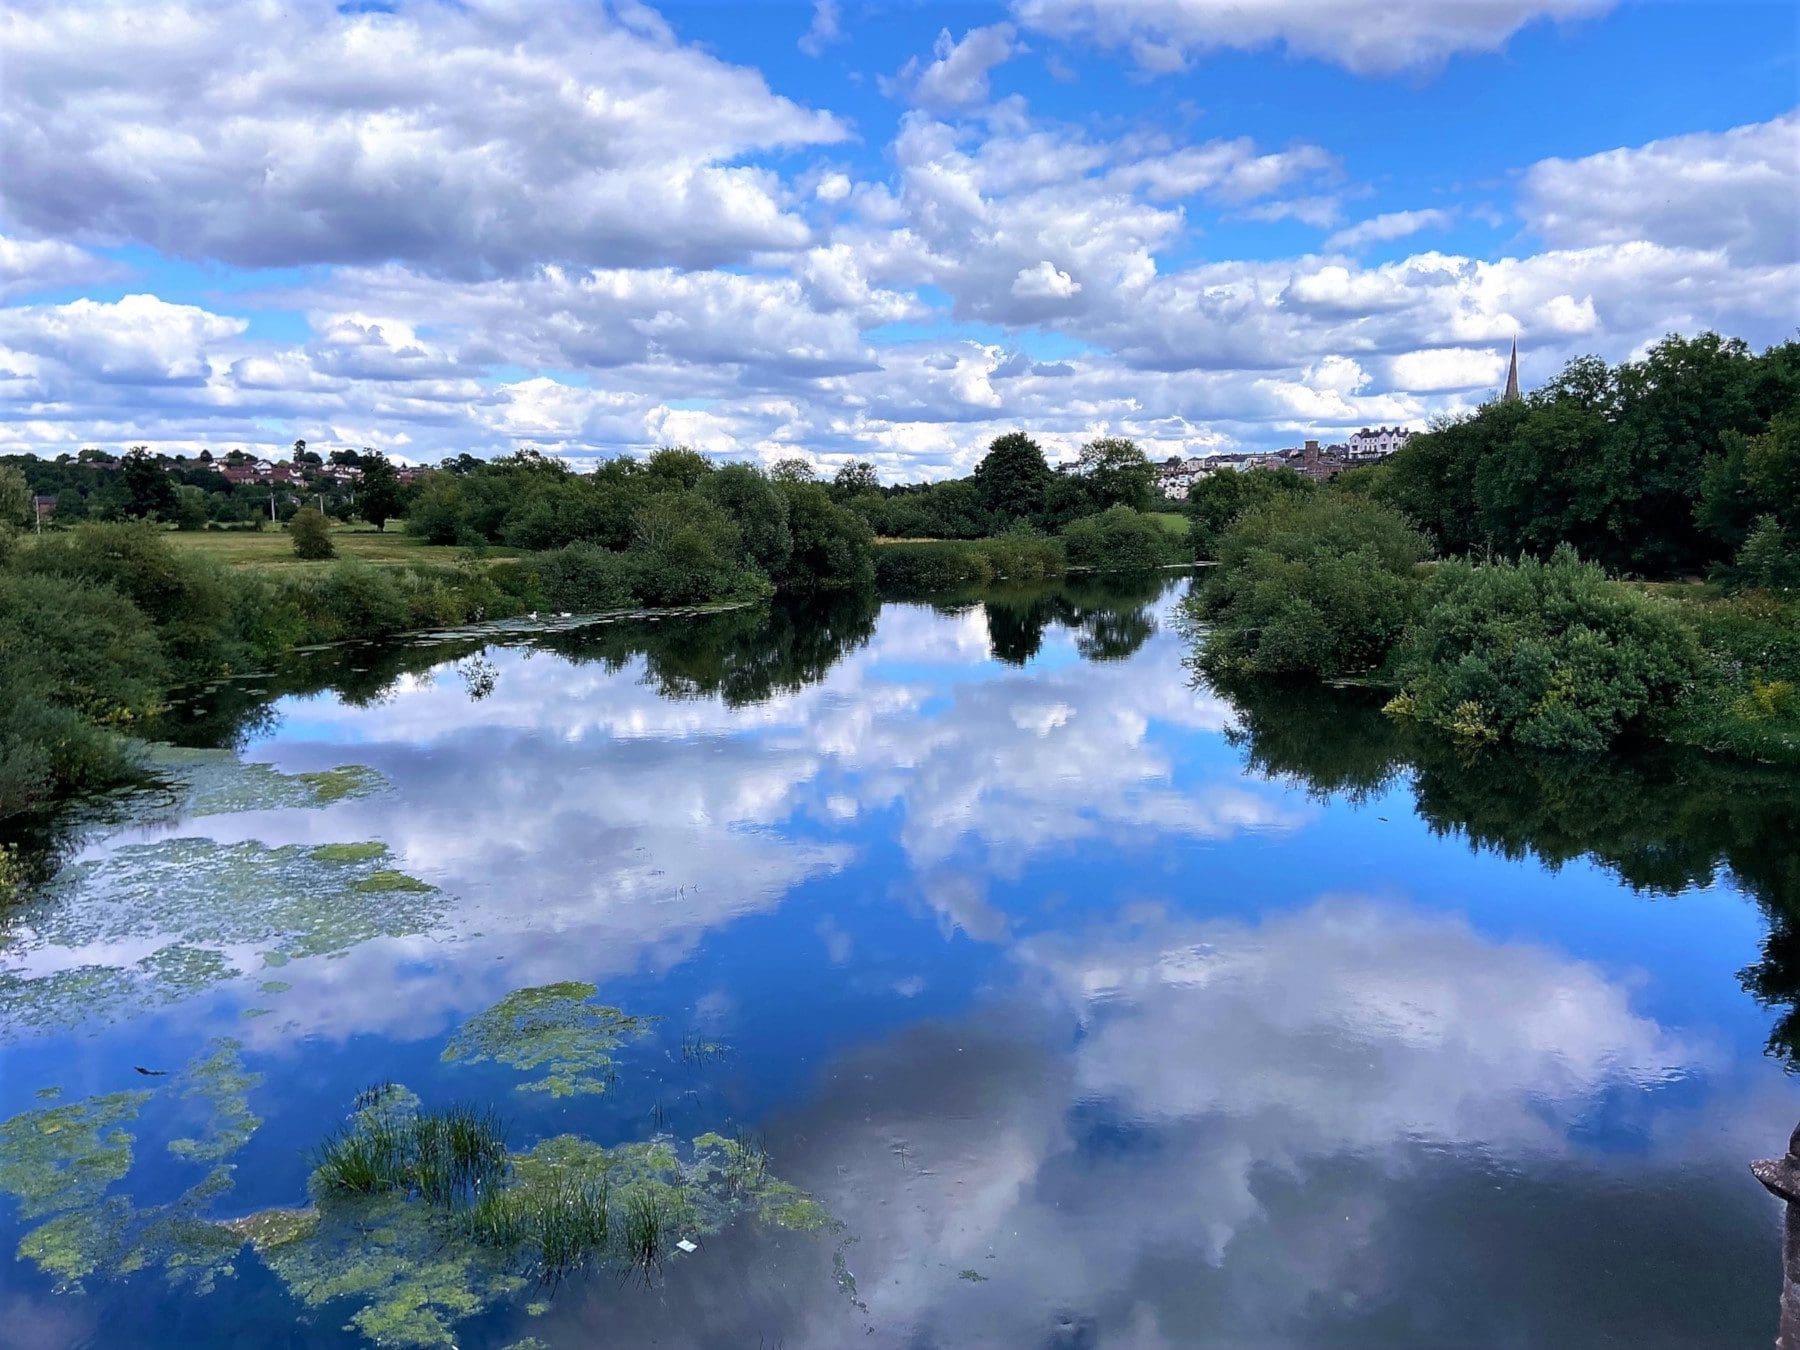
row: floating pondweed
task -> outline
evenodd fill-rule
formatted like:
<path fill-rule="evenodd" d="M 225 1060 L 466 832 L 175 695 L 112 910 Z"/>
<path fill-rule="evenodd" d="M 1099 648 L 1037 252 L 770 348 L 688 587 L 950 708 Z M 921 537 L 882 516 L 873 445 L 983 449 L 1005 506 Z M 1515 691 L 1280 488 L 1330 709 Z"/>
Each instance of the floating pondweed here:
<path fill-rule="evenodd" d="M 375 844 L 267 847 L 255 842 L 224 844 L 201 838 L 181 838 L 124 847 L 65 870 L 33 895 L 10 934 L 0 939 L 0 1028 L 11 1029 L 78 1023 L 178 1001 L 239 975 L 238 961 L 249 950 L 262 966 L 278 966 L 293 958 L 337 954 L 372 939 L 425 932 L 441 920 L 448 904 L 432 886 L 395 869 L 385 848 Z M 147 944 L 155 949 L 131 965 L 84 964 L 66 959 L 90 949 L 143 949 Z M 41 976 L 3 967 L 47 950 L 57 952 L 59 968 Z"/>
<path fill-rule="evenodd" d="M 155 743 L 145 748 L 145 765 L 175 782 L 186 796 L 180 805 L 185 816 L 197 817 L 253 811 L 317 808 L 353 798 L 368 797 L 386 788 L 387 780 L 377 771 L 362 765 L 342 765 L 326 770 L 288 775 L 265 763 L 243 761 L 232 750 L 198 749 Z"/>
<path fill-rule="evenodd" d="M 591 984 L 573 981 L 519 989 L 464 1024 L 442 1054 L 443 1060 L 470 1063 L 492 1060 L 525 1072 L 545 1070 L 535 1081 L 519 1084 L 521 1091 L 543 1091 L 557 1097 L 604 1092 L 614 1053 L 625 1040 L 644 1035 L 650 1020 L 626 1015 L 619 1010 L 592 1002 L 598 988 Z"/>

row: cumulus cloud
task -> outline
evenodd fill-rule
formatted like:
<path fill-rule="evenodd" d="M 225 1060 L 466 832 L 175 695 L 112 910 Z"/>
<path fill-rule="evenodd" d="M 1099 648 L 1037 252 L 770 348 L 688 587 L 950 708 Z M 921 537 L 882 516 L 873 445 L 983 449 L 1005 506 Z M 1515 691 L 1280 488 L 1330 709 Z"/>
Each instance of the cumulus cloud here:
<path fill-rule="evenodd" d="M 829 47 L 844 40 L 841 22 L 841 12 L 838 0 L 814 0 L 811 23 L 798 42 L 799 49 L 808 56 L 818 57 Z"/>
<path fill-rule="evenodd" d="M 1291 54 L 1332 62 L 1361 75 L 1390 75 L 1409 68 L 1434 68 L 1457 53 L 1501 50 L 1527 24 L 1546 19 L 1564 20 L 1594 16 L 1612 7 L 1614 0 L 1321 0 L 1258 0 L 1254 3 L 1225 5 L 1205 0 L 1014 0 L 1013 12 L 1022 25 L 1070 41 L 1094 41 L 1111 48 L 1126 50 L 1143 69 L 1159 73 L 1182 69 L 1198 54 L 1217 49 L 1249 50 L 1279 44 Z"/>
<path fill-rule="evenodd" d="M 1725 250 L 1739 264 L 1800 262 L 1800 111 L 1762 123 L 1746 125 L 1725 132 L 1682 135 L 1575 159 L 1547 159 L 1531 167 L 1525 178 L 1520 209 L 1531 227 L 1552 245 L 1576 246 L 1646 241 L 1667 246 Z"/>
<path fill-rule="evenodd" d="M 772 94 L 761 75 L 682 45 L 647 11 L 571 3 L 447 5 L 406 0 L 391 11 L 263 0 L 229 9 L 161 0 L 148 6 L 29 3 L 10 8 L 0 109 L 1 207 L 18 226 L 83 242 L 144 242 L 166 253 L 257 266 L 401 260 L 460 276 L 516 272 L 542 263 L 707 265 L 808 243 L 809 228 L 783 205 L 783 188 L 772 172 L 736 161 L 756 151 L 835 142 L 845 134 L 837 120 Z"/>
<path fill-rule="evenodd" d="M 1452 212 L 1440 209 L 1423 209 L 1382 214 L 1335 233 L 1325 243 L 1326 249 L 1332 251 L 1355 252 L 1373 243 L 1388 242 L 1409 236 L 1428 229 L 1443 229 L 1452 222 Z"/>
<path fill-rule="evenodd" d="M 985 102 L 989 96 L 989 77 L 992 70 L 1022 50 L 1015 41 L 1015 29 L 1008 23 L 970 29 L 960 41 L 954 40 L 948 29 L 941 31 L 929 62 L 913 57 L 899 72 L 894 83 L 915 105 L 936 110 L 964 109 Z"/>
<path fill-rule="evenodd" d="M 68 243 L 53 239 L 27 240 L 0 235 L 0 301 L 66 286 L 89 284 L 118 274 L 121 269 L 110 263 Z"/>

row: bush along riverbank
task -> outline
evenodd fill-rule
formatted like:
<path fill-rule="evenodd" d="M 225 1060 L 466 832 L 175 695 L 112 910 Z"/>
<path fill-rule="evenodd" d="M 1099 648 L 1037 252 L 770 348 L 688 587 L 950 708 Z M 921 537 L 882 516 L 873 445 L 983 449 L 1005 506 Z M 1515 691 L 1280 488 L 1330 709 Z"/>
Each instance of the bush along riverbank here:
<path fill-rule="evenodd" d="M 614 551 L 584 540 L 526 557 L 490 561 L 472 555 L 458 565 L 374 566 L 349 560 L 289 573 L 226 568 L 208 557 L 171 547 L 168 535 L 148 525 L 90 525 L 38 539 L 0 538 L 0 819 L 38 810 L 62 796 L 119 787 L 141 777 L 129 731 L 156 712 L 177 685 L 266 667 L 301 647 L 553 610 L 574 612 L 764 600 L 779 584 L 744 544 L 744 533 L 726 513 L 687 515 L 677 503 L 651 503 L 629 547 Z M 783 588 L 807 594 L 865 588 L 873 581 L 872 540 L 860 520 L 823 500 L 800 502 L 801 528 L 785 535 L 777 571 Z"/>
<path fill-rule="evenodd" d="M 1355 495 L 1331 493 L 1267 503 L 1238 518 L 1220 537 L 1220 566 L 1186 602 L 1200 671 L 1227 682 L 1245 677 L 1373 683 L 1393 690 L 1387 714 L 1460 739 L 1553 751 L 1598 752 L 1625 740 L 1659 740 L 1762 761 L 1800 765 L 1800 597 L 1766 590 L 1733 593 L 1693 584 L 1665 594 L 1614 578 L 1564 545 L 1544 560 L 1452 558 L 1426 566 L 1427 540 L 1395 509 Z"/>

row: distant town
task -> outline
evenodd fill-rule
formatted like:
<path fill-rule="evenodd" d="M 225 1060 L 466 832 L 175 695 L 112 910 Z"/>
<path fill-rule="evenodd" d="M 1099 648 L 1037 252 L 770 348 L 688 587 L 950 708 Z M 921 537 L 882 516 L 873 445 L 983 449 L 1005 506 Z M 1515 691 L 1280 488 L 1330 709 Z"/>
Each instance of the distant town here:
<path fill-rule="evenodd" d="M 1306 439 L 1300 447 L 1266 452 L 1237 452 L 1184 458 L 1173 455 L 1157 466 L 1157 487 L 1166 498 L 1181 500 L 1195 483 L 1215 473 L 1256 468 L 1289 468 L 1316 482 L 1327 482 L 1349 468 L 1380 463 L 1404 446 L 1414 433 L 1403 427 L 1362 428 L 1343 443 L 1323 445 L 1316 439 Z"/>

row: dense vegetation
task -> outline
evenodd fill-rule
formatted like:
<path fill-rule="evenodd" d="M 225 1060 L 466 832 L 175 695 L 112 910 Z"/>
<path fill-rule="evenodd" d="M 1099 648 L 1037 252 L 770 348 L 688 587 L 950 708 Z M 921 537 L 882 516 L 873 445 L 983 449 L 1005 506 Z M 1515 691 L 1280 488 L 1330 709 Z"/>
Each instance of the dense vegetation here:
<path fill-rule="evenodd" d="M 1386 465 L 1320 489 L 1272 474 L 1219 475 L 1196 486 L 1188 502 L 1197 537 L 1209 540 L 1221 564 L 1189 604 L 1202 636 L 1198 662 L 1214 677 L 1364 678 L 1396 689 L 1388 713 L 1460 738 L 1563 751 L 1598 751 L 1625 739 L 1659 739 L 1754 758 L 1800 763 L 1800 361 L 1800 342 L 1760 354 L 1711 334 L 1661 342 L 1641 360 L 1615 367 L 1584 357 L 1524 402 L 1495 404 L 1415 438 Z M 1712 580 L 1654 589 L 1616 575 L 1663 576 L 1706 570 Z"/>

